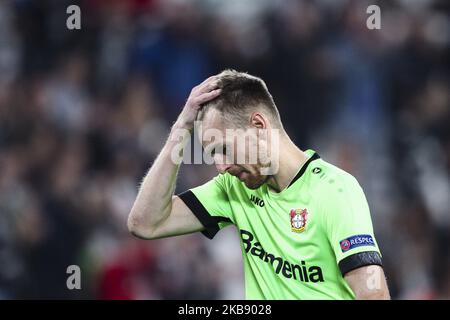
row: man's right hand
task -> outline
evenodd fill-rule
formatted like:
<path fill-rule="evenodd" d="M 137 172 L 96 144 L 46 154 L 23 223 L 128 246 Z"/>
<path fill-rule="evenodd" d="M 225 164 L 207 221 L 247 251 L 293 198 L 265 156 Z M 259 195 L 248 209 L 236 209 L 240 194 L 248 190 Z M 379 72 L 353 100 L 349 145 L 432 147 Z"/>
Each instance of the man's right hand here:
<path fill-rule="evenodd" d="M 193 88 L 182 111 L 177 120 L 174 127 L 192 130 L 199 111 L 201 110 L 203 104 L 215 98 L 220 94 L 221 90 L 218 86 L 217 76 L 211 76 L 200 84 Z"/>

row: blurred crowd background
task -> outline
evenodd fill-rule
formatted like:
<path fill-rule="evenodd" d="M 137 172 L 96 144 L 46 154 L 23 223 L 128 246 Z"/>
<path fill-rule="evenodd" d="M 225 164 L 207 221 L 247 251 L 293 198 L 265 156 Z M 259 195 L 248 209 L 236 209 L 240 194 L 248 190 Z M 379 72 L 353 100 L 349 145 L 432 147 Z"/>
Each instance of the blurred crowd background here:
<path fill-rule="evenodd" d="M 364 1 L 218 0 L 88 0 L 84 1 L 0 0 L 0 298 L 175 299 L 239 299 L 244 297 L 241 255 L 237 234 L 233 226 L 223 230 L 211 241 L 199 234 L 154 241 L 132 239 L 126 228 L 126 220 L 141 180 L 159 151 L 191 88 L 207 77 L 226 68 L 232 68 L 263 77 L 279 108 L 287 131 L 302 149 L 314 148 L 322 157 L 355 175 L 365 190 L 371 209 L 375 232 L 382 251 L 391 294 L 394 299 L 450 299 L 450 17 L 450 3 L 445 0 Z M 205 182 L 217 173 L 212 165 L 183 165 L 177 187 L 178 192 Z M 81 30 L 66 30 L 67 6 L 77 3 L 81 8 Z M 82 268 L 81 290 L 68 290 L 66 268 L 74 263 Z M 366 9 L 371 3 L 381 6 L 381 30 L 368 30 Z"/>

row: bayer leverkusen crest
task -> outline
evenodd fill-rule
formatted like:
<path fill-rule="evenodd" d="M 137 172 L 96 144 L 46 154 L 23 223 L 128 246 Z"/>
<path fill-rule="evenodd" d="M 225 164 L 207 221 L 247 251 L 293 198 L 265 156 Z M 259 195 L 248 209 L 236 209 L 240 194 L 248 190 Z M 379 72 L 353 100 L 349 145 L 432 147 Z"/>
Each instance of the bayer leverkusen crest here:
<path fill-rule="evenodd" d="M 300 233 L 304 231 L 306 226 L 307 218 L 308 213 L 306 208 L 304 209 L 291 209 L 290 214 L 291 229 L 293 232 Z"/>

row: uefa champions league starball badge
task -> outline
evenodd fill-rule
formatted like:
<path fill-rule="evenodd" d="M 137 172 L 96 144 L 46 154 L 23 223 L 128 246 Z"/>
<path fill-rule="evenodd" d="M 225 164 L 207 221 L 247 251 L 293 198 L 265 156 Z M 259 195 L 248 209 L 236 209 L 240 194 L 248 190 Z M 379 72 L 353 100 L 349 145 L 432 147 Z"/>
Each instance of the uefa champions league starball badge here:
<path fill-rule="evenodd" d="M 306 208 L 304 209 L 291 209 L 290 213 L 291 231 L 298 233 L 302 233 L 305 229 L 307 218 L 308 213 Z"/>

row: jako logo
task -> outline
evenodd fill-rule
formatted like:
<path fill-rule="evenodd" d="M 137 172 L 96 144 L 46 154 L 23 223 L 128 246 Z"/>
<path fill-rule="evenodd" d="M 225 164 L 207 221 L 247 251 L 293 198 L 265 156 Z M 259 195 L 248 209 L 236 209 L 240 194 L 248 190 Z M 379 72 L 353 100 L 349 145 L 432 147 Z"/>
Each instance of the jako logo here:
<path fill-rule="evenodd" d="M 346 252 L 351 249 L 362 246 L 375 246 L 374 240 L 373 239 L 371 235 L 357 235 L 350 237 L 340 241 L 340 245 L 342 252 Z"/>
<path fill-rule="evenodd" d="M 278 257 L 271 253 L 265 251 L 260 243 L 256 241 L 253 244 L 253 240 L 256 240 L 251 232 L 241 229 L 240 232 L 245 252 L 259 258 L 262 262 L 269 263 L 274 269 L 274 271 L 277 275 L 281 273 L 282 276 L 286 278 L 293 278 L 294 280 L 298 280 L 302 282 L 311 282 L 315 283 L 324 281 L 322 270 L 319 266 L 308 266 L 304 260 L 300 261 L 300 265 L 291 263 L 285 260 L 281 257 Z"/>
<path fill-rule="evenodd" d="M 252 196 L 251 194 L 250 199 L 252 202 L 260 207 L 264 207 L 264 200 L 261 199 L 253 195 Z"/>

